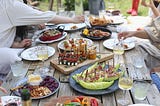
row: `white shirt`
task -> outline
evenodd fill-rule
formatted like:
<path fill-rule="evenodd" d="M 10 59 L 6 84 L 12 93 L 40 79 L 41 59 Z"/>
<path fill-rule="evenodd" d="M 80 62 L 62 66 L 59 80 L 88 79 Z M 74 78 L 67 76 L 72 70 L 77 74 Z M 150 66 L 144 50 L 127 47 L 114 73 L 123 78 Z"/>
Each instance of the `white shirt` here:
<path fill-rule="evenodd" d="M 25 4 L 17 0 L 0 0 L 0 33 L 0 47 L 11 47 L 12 44 L 14 40 L 16 32 L 16 26 L 29 25 L 33 25 L 40 24 L 48 22 L 55 17 L 55 13 L 50 11 L 44 12 L 31 8 L 33 7 L 28 6 Z"/>

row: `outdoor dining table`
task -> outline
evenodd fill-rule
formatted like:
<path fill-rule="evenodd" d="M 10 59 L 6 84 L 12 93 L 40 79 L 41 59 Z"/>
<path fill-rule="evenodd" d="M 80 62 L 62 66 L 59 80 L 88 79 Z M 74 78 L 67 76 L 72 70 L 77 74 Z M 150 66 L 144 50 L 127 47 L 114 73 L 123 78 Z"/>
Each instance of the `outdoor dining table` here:
<path fill-rule="evenodd" d="M 125 64 L 128 69 L 128 71 L 129 75 L 133 75 L 134 80 L 141 79 L 149 81 L 151 84 L 151 86 L 148 92 L 147 97 L 145 100 L 141 100 L 141 101 L 134 98 L 133 92 L 130 90 L 127 91 L 127 93 L 126 97 L 130 102 L 130 104 L 136 104 L 140 103 L 149 104 L 156 106 L 160 106 L 160 94 L 158 90 L 155 85 L 156 84 L 151 83 L 151 79 L 149 73 L 146 72 L 146 68 L 144 65 L 143 69 L 139 70 L 139 74 L 135 74 L 137 75 L 133 74 L 138 72 L 137 71 L 136 68 L 132 65 L 132 61 L 131 56 L 134 54 L 138 53 L 138 50 L 135 48 L 132 49 L 125 52 L 121 58 L 121 59 Z M 57 46 L 59 42 L 53 42 L 55 43 L 46 44 L 42 44 L 45 45 L 50 46 L 54 48 L 55 48 L 56 51 L 54 55 L 47 60 L 45 61 L 45 65 L 46 65 L 50 66 L 50 68 L 51 76 L 52 76 L 60 81 L 60 87 L 58 91 L 54 94 L 48 97 L 41 99 L 36 100 L 32 100 L 32 106 L 42 106 L 52 98 L 58 98 L 62 96 L 80 96 L 78 95 L 93 96 L 91 95 L 86 95 L 78 92 L 71 88 L 69 82 L 69 74 L 67 75 L 64 74 L 54 68 L 50 65 L 51 60 L 52 60 L 58 57 L 58 51 Z M 101 104 L 102 102 L 104 106 L 120 106 L 117 101 L 119 98 L 123 97 L 123 91 L 120 89 L 119 89 L 112 93 L 102 95 L 94 96 L 95 97 L 101 101 Z M 14 87 L 18 79 L 13 80 L 15 79 L 14 78 L 11 72 L 10 72 L 7 77 L 6 81 L 2 84 L 3 87 L 7 89 L 8 93 L 6 94 L 0 92 L 0 96 L 9 95 L 13 95 L 12 91 L 9 90 Z M 31 61 L 23 60 L 25 64 L 27 64 L 29 65 L 28 70 L 25 76 L 23 77 L 30 75 L 28 74 L 32 74 L 39 65 L 41 65 L 41 62 L 39 61 Z M 97 52 L 100 53 L 112 53 L 112 50 L 110 50 L 106 49 L 103 45 L 103 41 L 105 40 L 102 40 L 98 41 L 93 41 L 97 48 Z M 68 32 L 68 34 L 66 38 L 64 39 L 72 38 L 76 38 L 76 37 L 80 38 L 83 36 L 80 36 L 81 30 L 79 30 L 72 32 Z M 112 36 L 110 39 L 115 36 L 118 33 L 114 32 L 113 31 Z M 114 60 L 113 61 L 112 59 L 108 61 L 112 64 Z M 146 74 L 144 74 L 145 71 Z"/>

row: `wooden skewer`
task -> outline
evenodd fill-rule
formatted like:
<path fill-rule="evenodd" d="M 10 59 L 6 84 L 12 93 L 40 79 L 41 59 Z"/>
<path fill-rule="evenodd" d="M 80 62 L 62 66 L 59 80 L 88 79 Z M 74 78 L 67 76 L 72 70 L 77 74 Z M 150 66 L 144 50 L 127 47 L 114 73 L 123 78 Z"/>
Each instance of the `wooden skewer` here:
<path fill-rule="evenodd" d="M 14 91 L 18 89 L 24 87 L 22 86 L 18 86 L 14 88 L 9 89 L 12 91 Z"/>

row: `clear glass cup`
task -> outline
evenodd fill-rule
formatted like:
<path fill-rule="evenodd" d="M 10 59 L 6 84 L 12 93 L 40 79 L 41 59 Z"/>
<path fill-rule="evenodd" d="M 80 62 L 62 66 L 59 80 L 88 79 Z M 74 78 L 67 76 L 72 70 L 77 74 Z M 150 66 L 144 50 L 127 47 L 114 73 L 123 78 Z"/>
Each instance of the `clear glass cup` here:
<path fill-rule="evenodd" d="M 121 66 L 120 64 L 120 68 L 123 72 L 124 70 L 124 75 L 122 75 L 119 79 L 118 85 L 121 90 L 123 90 L 123 97 L 119 99 L 118 98 L 118 103 L 123 106 L 127 105 L 131 102 L 126 98 L 125 99 L 126 95 L 126 91 L 131 89 L 133 85 L 133 81 L 132 77 L 128 76 L 127 74 L 127 70 L 125 70 L 124 65 L 123 63 Z"/>
<path fill-rule="evenodd" d="M 49 56 L 48 55 L 48 47 L 46 46 L 37 46 L 36 53 L 37 53 L 37 57 L 41 62 L 42 60 L 43 66 L 39 68 L 39 73 L 41 74 L 45 74 L 46 72 L 46 75 L 48 71 L 49 73 L 49 69 L 46 65 L 45 67 L 44 64 L 45 60 L 47 60 Z"/>
<path fill-rule="evenodd" d="M 146 98 L 147 94 L 148 91 L 151 85 L 149 85 L 151 84 L 146 81 L 142 81 L 144 80 L 140 81 L 135 81 L 133 85 L 133 92 L 135 99 L 140 100 L 144 100 Z"/>
<path fill-rule="evenodd" d="M 101 18 L 105 18 L 106 12 L 105 10 L 99 10 L 99 17 Z"/>
<path fill-rule="evenodd" d="M 136 68 L 142 68 L 144 65 L 144 59 L 142 55 L 140 54 L 136 54 L 132 56 L 133 64 Z"/>
<path fill-rule="evenodd" d="M 23 63 L 23 61 L 18 61 L 10 65 L 11 66 L 11 70 L 13 74 L 13 76 L 18 77 L 22 77 L 26 75 L 24 74 L 26 74 L 28 69 L 28 65 Z"/>

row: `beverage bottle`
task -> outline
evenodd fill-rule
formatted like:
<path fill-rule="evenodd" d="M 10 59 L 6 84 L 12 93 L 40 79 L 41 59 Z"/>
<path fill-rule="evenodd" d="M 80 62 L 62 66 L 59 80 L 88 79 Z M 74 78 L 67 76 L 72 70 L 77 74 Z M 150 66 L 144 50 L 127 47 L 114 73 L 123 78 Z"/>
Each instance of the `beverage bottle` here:
<path fill-rule="evenodd" d="M 31 100 L 30 95 L 31 97 L 30 92 L 28 89 L 23 89 L 21 93 L 22 105 L 23 106 L 33 106 L 31 104 Z"/>
<path fill-rule="evenodd" d="M 83 7 L 83 0 L 75 0 L 75 14 L 78 15 L 83 15 L 83 10 L 84 12 Z"/>

